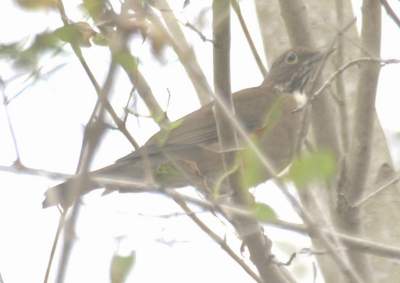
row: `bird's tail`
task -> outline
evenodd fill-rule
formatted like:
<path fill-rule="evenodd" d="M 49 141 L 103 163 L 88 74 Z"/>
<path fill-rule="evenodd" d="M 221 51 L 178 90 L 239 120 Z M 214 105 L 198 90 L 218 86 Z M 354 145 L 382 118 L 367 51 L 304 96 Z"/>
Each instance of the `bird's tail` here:
<path fill-rule="evenodd" d="M 75 179 L 70 179 L 60 184 L 50 188 L 46 191 L 44 200 L 42 203 L 42 207 L 45 208 L 57 205 L 61 205 L 61 207 L 65 209 L 72 205 L 77 196 L 75 195 L 79 192 L 76 192 L 77 180 Z M 84 194 L 88 192 L 97 188 L 97 184 L 93 183 L 94 182 L 89 182 L 85 187 L 84 192 L 80 192 L 80 194 Z"/>
<path fill-rule="evenodd" d="M 79 184 L 79 179 L 77 178 L 70 179 L 56 186 L 49 188 L 45 194 L 45 198 L 42 204 L 43 208 L 57 205 L 61 205 L 64 209 L 72 205 L 77 197 L 98 188 L 105 188 L 109 191 L 133 192 L 143 190 L 150 182 L 146 181 L 149 174 L 144 168 L 143 163 L 141 159 L 131 158 L 133 159 L 122 159 L 114 164 L 88 174 L 85 184 Z M 84 189 L 77 192 L 77 186 L 83 185 Z"/>

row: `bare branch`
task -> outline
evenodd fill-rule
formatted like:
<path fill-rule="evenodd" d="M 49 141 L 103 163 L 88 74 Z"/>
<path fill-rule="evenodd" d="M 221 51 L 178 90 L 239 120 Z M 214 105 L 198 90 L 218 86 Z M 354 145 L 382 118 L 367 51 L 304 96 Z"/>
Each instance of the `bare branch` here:
<path fill-rule="evenodd" d="M 362 235 L 363 224 L 360 220 L 361 212 L 359 208 L 352 205 L 362 197 L 365 191 L 370 165 L 373 148 L 373 130 L 375 115 L 375 105 L 376 93 L 380 68 L 380 62 L 372 60 L 366 64 L 363 64 L 360 69 L 360 77 L 358 82 L 356 99 L 355 104 L 355 110 L 350 149 L 349 153 L 346 157 L 346 162 L 348 170 L 343 189 L 344 190 L 338 194 L 342 196 L 339 201 L 341 225 L 344 231 L 356 235 Z M 362 8 L 362 18 L 361 45 L 370 57 L 376 58 L 380 58 L 381 34 L 381 6 L 377 0 L 364 0 Z M 355 269 L 362 277 L 364 281 L 370 282 L 374 282 L 374 273 L 367 257 L 358 253 L 347 253 Z"/>
<path fill-rule="evenodd" d="M 198 226 L 202 230 L 215 242 L 235 261 L 241 266 L 243 270 L 253 278 L 256 282 L 260 283 L 264 282 L 234 251 L 230 248 L 225 239 L 221 238 L 214 232 L 203 222 L 198 218 L 196 214 L 191 211 L 190 209 L 182 199 L 176 196 L 172 197 L 177 204 L 186 212 L 187 216 L 193 220 Z"/>
<path fill-rule="evenodd" d="M 399 18 L 387 1 L 388 0 L 380 0 L 380 1 L 382 5 L 385 9 L 390 18 L 394 21 L 396 25 L 400 28 L 400 20 Z"/>
<path fill-rule="evenodd" d="M 187 41 L 178 23 L 179 22 L 174 15 L 167 1 L 165 0 L 157 0 L 156 3 L 157 8 L 159 9 L 171 35 L 167 31 L 155 15 L 151 15 L 151 21 L 156 24 L 158 29 L 166 36 L 175 52 L 178 56 L 190 79 L 196 91 L 201 104 L 203 105 L 210 102 L 210 88 L 206 78 L 197 60 L 192 48 Z"/>
<path fill-rule="evenodd" d="M 351 61 L 342 66 L 338 69 L 332 74 L 330 76 L 321 86 L 320 88 L 315 91 L 312 95 L 312 99 L 314 99 L 321 94 L 324 90 L 330 86 L 335 79 L 347 69 L 353 66 L 353 65 L 357 65 L 360 63 L 367 62 L 371 62 L 380 63 L 381 67 L 385 66 L 389 64 L 396 64 L 400 63 L 400 59 L 387 59 L 387 60 L 376 58 L 367 57 L 363 57 Z"/>
<path fill-rule="evenodd" d="M 388 188 L 392 185 L 396 183 L 400 180 L 400 173 L 397 173 L 396 176 L 395 176 L 375 190 L 371 193 L 361 199 L 352 205 L 355 207 L 360 207 L 364 205 L 370 200 L 380 193 L 387 189 Z"/>
<path fill-rule="evenodd" d="M 237 0 L 231 0 L 231 5 L 237 16 L 240 24 L 242 28 L 244 34 L 252 52 L 254 58 L 256 62 L 258 67 L 264 78 L 265 78 L 268 73 L 265 67 L 262 62 L 261 58 L 258 53 L 249 31 L 246 24 L 240 9 L 240 6 Z"/>
<path fill-rule="evenodd" d="M 358 237 L 352 236 L 337 232 L 333 232 L 329 230 L 325 229 L 317 228 L 322 233 L 329 237 L 337 238 L 341 243 L 347 247 L 355 251 L 372 254 L 373 255 L 390 259 L 400 260 L 400 248 L 383 244 Z M 304 226 L 300 224 L 291 223 L 277 219 L 278 220 L 273 220 L 265 221 L 264 223 L 278 228 L 300 233 L 314 237 L 313 232 L 308 229 Z"/>
<path fill-rule="evenodd" d="M 229 169 L 235 167 L 236 162 L 235 157 L 236 153 L 228 150 L 232 148 L 238 148 L 238 141 L 234 126 L 224 112 L 223 107 L 226 107 L 231 113 L 235 113 L 231 92 L 230 71 L 230 44 L 231 40 L 230 25 L 230 0 L 214 0 L 212 5 L 213 11 L 213 37 L 214 43 L 213 47 L 214 87 L 216 91 L 216 96 L 223 102 L 224 106 L 217 104 L 214 110 L 214 115 L 217 128 L 219 142 L 222 150 L 226 151 L 222 156 L 225 172 L 229 172 Z M 287 282 L 281 270 L 271 262 L 272 257 L 271 250 L 271 240 L 265 236 L 257 221 L 252 217 L 244 217 L 237 215 L 233 215 L 231 221 L 249 251 L 251 260 L 256 267 L 263 282 Z M 247 190 L 243 189 L 239 181 L 243 172 L 239 164 L 239 169 L 224 180 L 225 188 L 229 188 L 230 191 L 223 191 L 224 194 L 231 193 L 233 196 L 233 201 L 237 204 L 250 209 L 254 202 Z"/>
<path fill-rule="evenodd" d="M 8 125 L 10 133 L 14 146 L 15 153 L 16 155 L 16 159 L 15 164 L 21 164 L 21 160 L 19 151 L 16 137 L 12 123 L 11 118 L 9 113 L 7 103 L 8 105 L 7 97 L 5 93 L 4 86 L 4 84 L 1 78 L 0 79 L 0 84 L 1 91 L 3 98 L 2 100 Z"/>
<path fill-rule="evenodd" d="M 135 149 L 139 148 L 138 144 L 130 134 L 126 128 L 125 124 L 118 116 L 107 99 L 102 98 L 96 103 L 102 103 L 109 114 L 123 135 L 125 136 Z M 85 59 L 82 54 L 80 47 L 76 44 L 71 44 L 71 46 L 75 55 L 76 55 L 81 64 L 95 89 L 96 93 L 99 98 L 101 97 L 101 88 L 88 65 Z M 64 24 L 64 26 L 68 25 L 70 21 L 67 16 L 65 10 L 64 6 L 60 0 L 57 5 L 60 15 Z"/>
<path fill-rule="evenodd" d="M 46 283 L 48 282 L 51 269 L 54 258 L 57 245 L 60 236 L 65 223 L 65 220 L 67 211 L 63 211 L 59 218 L 59 222 L 58 225 L 53 242 L 53 243 L 50 254 L 47 267 L 46 270 L 45 277 L 43 282 Z"/>
<path fill-rule="evenodd" d="M 89 184 L 87 176 L 92 161 L 103 130 L 100 123 L 104 118 L 105 106 L 101 103 L 97 103 L 94 109 L 90 119 L 85 129 L 84 137 L 78 165 L 77 168 L 77 175 L 79 176 L 74 187 L 74 191 L 70 192 L 74 199 L 78 199 Z M 75 226 L 80 210 L 80 205 L 78 201 L 75 201 L 71 210 L 71 214 L 65 225 L 63 249 L 62 250 L 57 277 L 57 282 L 64 283 L 65 275 L 73 244 L 74 244 Z M 102 99 L 106 100 L 112 86 L 116 67 L 116 65 L 112 59 L 104 85 L 100 92 L 99 101 Z"/>
<path fill-rule="evenodd" d="M 109 68 L 103 87 L 97 89 L 97 84 L 94 84 L 96 81 L 86 64 L 82 64 L 87 72 L 98 93 L 98 100 L 92 114 L 90 119 L 85 128 L 84 137 L 77 169 L 77 174 L 79 177 L 76 181 L 74 190 L 70 192 L 74 199 L 78 199 L 88 185 L 88 180 L 87 175 L 95 153 L 98 144 L 103 131 L 101 124 L 104 118 L 104 114 L 107 103 L 102 102 L 108 102 L 108 96 L 113 84 L 116 67 L 114 60 L 112 58 Z M 80 205 L 78 201 L 75 201 L 71 210 L 71 214 L 65 225 L 63 246 L 60 259 L 57 277 L 57 282 L 62 283 L 64 282 L 67 267 L 74 242 L 75 226 L 80 210 Z M 62 1 L 61 0 L 56 3 L 60 14 L 65 25 L 68 24 L 67 18 Z M 70 44 L 80 59 L 81 63 L 85 63 L 79 49 L 75 44 Z"/>
<path fill-rule="evenodd" d="M 340 98 L 340 103 L 338 103 L 338 106 L 340 114 L 339 116 L 341 127 L 340 126 L 341 138 L 344 148 L 344 152 L 347 152 L 349 145 L 349 129 L 348 108 L 347 101 L 345 97 L 345 85 L 344 78 L 339 74 L 336 83 L 336 87 L 338 94 Z M 340 32 L 337 36 L 337 45 L 336 62 L 337 66 L 343 65 L 344 61 L 344 32 Z M 336 0 L 335 3 L 336 13 L 338 25 L 342 26 L 344 22 L 344 0 Z M 354 18 L 354 23 L 356 22 L 356 18 Z M 351 24 L 349 28 L 353 25 Z"/>
<path fill-rule="evenodd" d="M 153 193 L 161 194 L 173 198 L 178 198 L 183 201 L 188 202 L 201 208 L 209 211 L 213 211 L 218 207 L 230 214 L 234 215 L 251 216 L 250 212 L 246 209 L 231 205 L 220 203 L 215 204 L 208 201 L 181 194 L 175 189 L 161 189 L 158 184 L 129 179 L 116 178 L 113 176 L 99 176 L 97 177 L 90 177 L 90 180 L 103 184 L 118 187 L 138 187 L 143 189 L 134 190 L 134 192 Z M 392 246 L 385 245 L 368 240 L 363 239 L 324 229 L 320 229 L 324 234 L 338 238 L 342 243 L 350 248 L 363 252 L 370 253 L 374 255 L 395 259 L 400 259 L 400 249 Z M 17 174 L 27 174 L 40 177 L 44 176 L 53 179 L 66 179 L 74 176 L 72 175 L 59 173 L 26 167 L 18 168 L 14 167 L 0 166 L 0 171 L 10 172 Z M 303 225 L 288 222 L 276 219 L 262 221 L 264 224 L 271 225 L 278 228 L 313 236 L 312 232 Z M 376 194 L 385 189 L 390 185 L 400 180 L 400 176 L 398 173 L 395 177 L 377 189 Z"/>
<path fill-rule="evenodd" d="M 0 165 L 0 171 L 8 172 L 18 174 L 25 174 L 29 175 L 45 177 L 49 179 L 58 180 L 64 180 L 73 177 L 73 175 L 69 174 L 67 174 L 51 171 L 39 169 L 30 168 L 20 163 L 19 164 L 15 164 L 12 166 L 6 166 Z"/>
<path fill-rule="evenodd" d="M 206 42 L 210 42 L 210 43 L 214 44 L 214 42 L 213 40 L 208 38 L 197 28 L 192 24 L 189 22 L 185 22 L 187 23 L 182 23 L 183 25 L 187 27 L 191 30 L 193 31 L 200 37 L 202 41 Z"/>

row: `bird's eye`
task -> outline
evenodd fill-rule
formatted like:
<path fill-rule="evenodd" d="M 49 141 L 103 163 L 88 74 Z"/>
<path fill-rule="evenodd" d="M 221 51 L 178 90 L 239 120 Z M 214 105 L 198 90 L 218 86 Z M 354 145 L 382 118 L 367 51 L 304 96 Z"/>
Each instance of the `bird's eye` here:
<path fill-rule="evenodd" d="M 285 59 L 286 63 L 291 64 L 296 64 L 298 60 L 298 57 L 296 53 L 294 52 L 289 52 Z"/>

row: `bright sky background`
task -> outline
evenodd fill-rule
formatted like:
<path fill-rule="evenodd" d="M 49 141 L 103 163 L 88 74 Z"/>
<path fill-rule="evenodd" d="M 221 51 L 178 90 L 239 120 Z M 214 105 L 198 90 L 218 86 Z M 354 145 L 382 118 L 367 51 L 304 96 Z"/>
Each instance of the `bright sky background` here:
<path fill-rule="evenodd" d="M 66 282 L 109 282 L 109 264 L 114 251 L 127 254 L 132 250 L 136 251 L 136 263 L 128 282 L 246 282 L 254 281 L 227 255 L 185 216 L 162 218 L 158 216 L 180 211 L 172 201 L 159 196 L 149 195 L 120 195 L 114 194 L 101 198 L 99 191 L 86 197 L 77 225 L 77 237 L 68 269 Z M 72 53 L 66 53 L 65 57 L 57 59 L 57 63 L 68 63 L 62 69 L 27 90 L 8 106 L 16 136 L 22 161 L 26 166 L 68 173 L 73 173 L 77 164 L 81 143 L 82 132 L 96 99 L 95 93 L 79 63 Z M 45 178 L 19 175 L 0 172 L 0 273 L 5 283 L 24 282 L 42 282 L 58 220 L 58 211 L 54 208 L 44 210 L 40 206 L 47 188 L 58 183 Z M 192 86 L 174 53 L 167 49 L 166 56 L 168 64 L 162 65 L 152 59 L 146 44 L 136 41 L 133 53 L 141 58 L 141 70 L 150 83 L 155 94 L 163 107 L 167 105 L 167 87 L 172 94 L 168 110 L 169 117 L 173 120 L 199 107 Z M 12 1 L 3 0 L 0 5 L 0 44 L 27 38 L 47 29 L 52 30 L 62 25 L 58 14 L 53 12 L 41 13 L 25 12 L 13 6 Z M 391 65 L 382 69 L 377 102 L 377 111 L 388 138 L 400 132 L 398 77 L 400 66 Z M 232 90 L 236 90 L 260 84 L 262 78 L 257 69 L 234 15 L 233 20 L 232 59 Z M 130 152 L 132 148 L 122 135 L 115 131 L 109 131 L 96 154 L 95 167 L 101 167 Z M 280 260 L 286 261 L 291 253 L 310 246 L 306 237 L 266 227 L 266 232 L 274 241 L 274 251 Z M 384 13 L 382 58 L 400 58 L 400 31 Z M 263 186 L 269 190 L 258 190 L 257 197 L 276 209 L 283 220 L 298 221 L 289 205 L 272 186 Z M 3 106 L 0 104 L 0 165 L 10 165 L 16 157 Z M 212 49 L 210 43 L 204 43 L 192 32 L 186 30 L 187 40 L 193 44 L 203 69 L 212 85 Z M 84 54 L 100 83 L 107 69 L 109 57 L 105 48 L 96 47 L 84 50 Z M 127 126 L 135 137 L 143 144 L 158 128 L 148 119 L 131 119 Z M 115 107 L 120 114 L 129 94 L 130 83 L 121 71 L 113 91 Z M 303 282 L 311 282 L 312 257 L 301 256 L 288 268 L 301 276 Z M 228 242 L 239 253 L 240 243 L 235 238 L 233 229 L 219 222 L 203 212 L 203 216 L 222 237 L 226 233 Z M 259 29 L 252 3 L 241 1 L 244 16 L 251 30 Z M 193 14 L 211 1 L 191 1 L 191 5 L 177 15 L 183 21 L 192 20 Z M 82 15 L 75 13 L 78 0 L 65 0 L 67 14 L 76 21 Z M 3 80 L 12 75 L 6 61 L 2 60 L 0 64 L 0 75 Z M 10 86 L 4 91 L 10 96 L 21 89 L 21 81 Z M 392 151 L 394 160 L 399 161 L 399 140 L 390 139 L 393 145 L 397 144 L 397 150 Z M 258 32 L 252 32 L 258 49 L 262 54 L 262 47 Z M 44 62 L 44 67 L 49 69 L 55 64 L 51 57 Z M 392 5 L 400 12 L 400 3 L 392 1 Z M 145 114 L 143 104 L 139 101 L 139 112 Z M 116 237 L 124 237 L 118 248 Z M 355 1 L 354 8 L 359 9 L 361 1 Z M 211 30 L 207 29 L 203 32 L 211 38 Z M 179 8 L 184 1 L 173 1 Z M 55 267 L 52 273 L 53 281 L 57 272 Z"/>

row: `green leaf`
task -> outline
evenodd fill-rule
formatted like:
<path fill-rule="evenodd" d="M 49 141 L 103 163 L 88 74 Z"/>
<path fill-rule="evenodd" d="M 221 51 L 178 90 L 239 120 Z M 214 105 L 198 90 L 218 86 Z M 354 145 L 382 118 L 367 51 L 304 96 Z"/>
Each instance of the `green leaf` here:
<path fill-rule="evenodd" d="M 173 164 L 169 163 L 162 163 L 157 169 L 155 173 L 155 176 L 156 180 L 161 182 L 172 176 L 172 177 L 181 175 L 181 173 Z"/>
<path fill-rule="evenodd" d="M 157 136 L 159 145 L 162 146 L 165 144 L 168 139 L 169 136 L 172 131 L 177 128 L 180 127 L 184 120 L 185 119 L 180 119 L 173 122 L 169 123 L 166 127 L 161 130 Z M 153 117 L 156 122 L 162 121 L 161 120 L 161 117 Z M 163 118 L 165 118 L 165 116 L 162 117 Z"/>
<path fill-rule="evenodd" d="M 322 181 L 329 181 L 334 174 L 336 169 L 336 165 L 334 156 L 331 152 L 327 151 L 321 151 L 309 154 L 308 154 L 301 157 L 301 158 L 294 161 L 289 171 L 288 178 L 295 183 L 295 185 L 299 187 L 303 187 L 310 184 Z"/>
<path fill-rule="evenodd" d="M 238 155 L 241 161 L 243 166 L 242 181 L 242 188 L 250 188 L 258 184 L 262 181 L 265 174 L 265 169 L 263 165 L 260 161 L 255 152 L 251 148 L 247 147 Z M 253 139 L 255 143 L 258 141 Z"/>
<path fill-rule="evenodd" d="M 105 5 L 106 1 L 104 0 L 83 0 L 83 6 L 85 10 L 92 18 L 96 20 L 97 19 L 104 13 L 106 7 Z"/>
<path fill-rule="evenodd" d="M 21 52 L 20 49 L 21 49 L 18 43 L 12 43 L 10 44 L 0 44 L 0 57 L 9 58 L 14 58 Z"/>
<path fill-rule="evenodd" d="M 109 42 L 108 42 L 107 38 L 105 38 L 102 34 L 98 33 L 92 37 L 92 42 L 97 45 L 100 46 L 108 46 Z"/>
<path fill-rule="evenodd" d="M 114 57 L 117 63 L 119 63 L 127 72 L 131 72 L 135 70 L 137 68 L 138 62 L 137 58 L 134 57 L 130 52 L 126 51 L 121 51 L 114 54 Z"/>
<path fill-rule="evenodd" d="M 52 33 L 44 32 L 37 35 L 29 46 L 25 46 L 21 42 L 17 42 L 9 44 L 0 45 L 0 57 L 3 57 L 10 61 L 11 58 L 14 67 L 22 69 L 35 69 L 41 56 L 50 51 L 60 51 L 59 41 L 57 37 Z"/>
<path fill-rule="evenodd" d="M 264 203 L 262 203 L 256 202 L 253 208 L 253 213 L 256 218 L 261 221 L 265 221 L 275 219 L 277 218 L 277 216 L 275 212 L 271 207 Z"/>
<path fill-rule="evenodd" d="M 63 41 L 73 44 L 77 44 L 81 46 L 87 47 L 91 46 L 90 39 L 97 34 L 91 27 L 88 23 L 84 22 L 77 22 L 75 23 L 69 24 L 62 27 L 58 29 L 54 32 L 55 35 Z"/>
<path fill-rule="evenodd" d="M 53 33 L 46 32 L 36 35 L 33 45 L 32 43 L 32 48 L 43 51 L 51 49 L 55 49 L 59 48 L 60 42 L 56 35 Z"/>
<path fill-rule="evenodd" d="M 238 163 L 236 162 L 232 167 L 224 172 L 217 178 L 213 187 L 212 194 L 212 199 L 215 200 L 220 196 L 221 189 L 224 181 L 230 176 L 233 174 L 240 168 Z"/>
<path fill-rule="evenodd" d="M 134 251 L 128 256 L 124 256 L 114 255 L 112 259 L 111 266 L 110 274 L 112 283 L 121 283 L 125 282 L 129 274 L 132 269 L 135 262 L 136 255 Z"/>
<path fill-rule="evenodd" d="M 48 9 L 48 8 L 53 9 L 55 9 L 57 6 L 57 1 L 59 0 L 16 0 L 14 1 L 18 4 L 17 5 L 24 9 L 29 10 Z"/>

